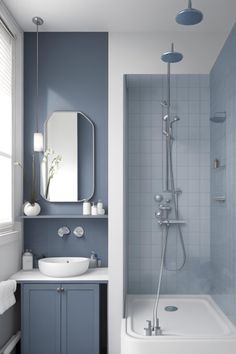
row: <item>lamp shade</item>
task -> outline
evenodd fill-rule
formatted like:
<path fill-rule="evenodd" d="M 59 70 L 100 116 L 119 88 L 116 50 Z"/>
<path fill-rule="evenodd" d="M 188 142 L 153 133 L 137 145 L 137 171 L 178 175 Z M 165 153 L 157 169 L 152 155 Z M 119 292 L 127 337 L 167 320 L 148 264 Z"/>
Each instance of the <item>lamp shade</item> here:
<path fill-rule="evenodd" d="M 44 134 L 40 133 L 36 132 L 38 133 L 34 133 L 34 140 L 33 138 L 34 144 L 34 151 L 37 152 L 42 152 L 43 150 L 43 135 Z"/>

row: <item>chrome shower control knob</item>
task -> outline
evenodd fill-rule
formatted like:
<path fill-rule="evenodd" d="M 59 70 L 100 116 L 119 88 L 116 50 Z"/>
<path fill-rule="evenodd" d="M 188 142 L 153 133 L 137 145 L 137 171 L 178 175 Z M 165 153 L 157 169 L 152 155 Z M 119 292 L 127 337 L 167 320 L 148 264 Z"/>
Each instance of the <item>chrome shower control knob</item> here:
<path fill-rule="evenodd" d="M 161 219 L 162 217 L 162 212 L 161 211 L 157 211 L 155 212 L 155 216 L 157 219 Z"/>
<path fill-rule="evenodd" d="M 163 196 L 161 194 L 157 194 L 154 196 L 154 200 L 159 203 L 163 200 Z"/>

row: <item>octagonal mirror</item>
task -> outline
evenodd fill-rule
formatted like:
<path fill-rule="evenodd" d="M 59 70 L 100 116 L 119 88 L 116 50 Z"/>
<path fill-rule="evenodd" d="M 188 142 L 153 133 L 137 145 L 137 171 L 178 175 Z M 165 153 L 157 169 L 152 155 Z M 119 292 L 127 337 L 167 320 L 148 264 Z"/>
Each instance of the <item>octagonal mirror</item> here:
<path fill-rule="evenodd" d="M 85 200 L 89 200 L 94 195 L 95 173 L 95 128 L 93 123 L 84 113 L 80 112 L 59 111 L 53 112 L 45 124 L 45 132 L 44 136 L 45 142 L 45 149 L 43 158 L 41 164 L 41 179 L 40 184 L 41 194 L 48 202 L 81 202 Z"/>

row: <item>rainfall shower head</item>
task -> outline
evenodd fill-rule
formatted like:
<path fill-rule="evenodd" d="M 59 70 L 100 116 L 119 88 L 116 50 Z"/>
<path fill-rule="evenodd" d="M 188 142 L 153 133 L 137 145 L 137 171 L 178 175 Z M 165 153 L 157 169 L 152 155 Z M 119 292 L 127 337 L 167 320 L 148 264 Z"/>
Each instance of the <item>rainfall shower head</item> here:
<path fill-rule="evenodd" d="M 171 46 L 171 51 L 166 52 L 162 54 L 161 59 L 163 62 L 171 64 L 169 63 L 175 63 L 179 62 L 183 59 L 183 55 L 181 53 L 177 52 L 174 51 L 174 47 L 173 42 Z"/>
<path fill-rule="evenodd" d="M 192 4 L 191 0 L 189 0 L 188 3 L 188 8 L 185 9 L 179 12 L 176 17 L 176 21 L 178 24 L 185 25 L 193 25 L 197 24 L 201 22 L 203 18 L 203 16 L 202 12 L 196 9 L 192 8 Z"/>
<path fill-rule="evenodd" d="M 226 112 L 217 112 L 213 115 L 215 116 L 210 117 L 210 120 L 215 123 L 221 123 L 225 122 L 226 118 Z"/>

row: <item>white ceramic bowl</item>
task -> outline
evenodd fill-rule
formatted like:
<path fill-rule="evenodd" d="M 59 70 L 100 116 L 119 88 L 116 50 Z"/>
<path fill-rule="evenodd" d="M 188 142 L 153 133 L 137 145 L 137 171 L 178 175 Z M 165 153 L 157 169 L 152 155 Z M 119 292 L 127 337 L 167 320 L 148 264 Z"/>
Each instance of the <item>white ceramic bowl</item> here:
<path fill-rule="evenodd" d="M 89 266 L 89 260 L 88 258 L 80 257 L 55 257 L 51 258 L 46 258 L 40 259 L 38 263 L 40 272 L 45 275 L 52 277 L 69 277 L 81 275 L 87 271 Z"/>

